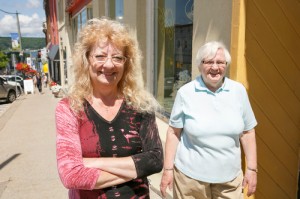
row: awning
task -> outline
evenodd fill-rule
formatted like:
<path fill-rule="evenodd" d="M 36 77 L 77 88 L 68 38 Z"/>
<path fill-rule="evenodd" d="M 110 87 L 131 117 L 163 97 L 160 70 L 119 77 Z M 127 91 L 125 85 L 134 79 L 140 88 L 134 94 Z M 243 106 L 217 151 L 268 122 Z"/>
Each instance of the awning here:
<path fill-rule="evenodd" d="M 50 50 L 48 54 L 49 58 L 53 61 L 57 54 L 59 47 L 58 45 L 52 45 Z"/>
<path fill-rule="evenodd" d="M 91 0 L 67 0 L 66 4 L 66 8 L 65 11 L 72 15 L 73 16 L 75 16 L 77 13 L 82 12 L 80 11 L 90 3 L 93 1 Z"/>

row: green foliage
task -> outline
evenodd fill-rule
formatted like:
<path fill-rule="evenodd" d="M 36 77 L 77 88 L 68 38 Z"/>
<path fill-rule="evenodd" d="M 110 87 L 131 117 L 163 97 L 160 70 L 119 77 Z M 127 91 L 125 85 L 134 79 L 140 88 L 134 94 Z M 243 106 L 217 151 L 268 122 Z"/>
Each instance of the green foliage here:
<path fill-rule="evenodd" d="M 46 47 L 46 43 L 45 38 L 38 38 L 22 37 L 22 48 L 23 50 L 28 49 L 41 49 L 45 47 Z M 0 50 L 4 51 L 8 51 L 11 50 L 12 46 L 11 42 L 11 38 L 9 37 L 0 37 Z"/>
<path fill-rule="evenodd" d="M 0 69 L 5 68 L 7 65 L 9 60 L 6 54 L 4 54 L 1 50 L 0 52 Z"/>

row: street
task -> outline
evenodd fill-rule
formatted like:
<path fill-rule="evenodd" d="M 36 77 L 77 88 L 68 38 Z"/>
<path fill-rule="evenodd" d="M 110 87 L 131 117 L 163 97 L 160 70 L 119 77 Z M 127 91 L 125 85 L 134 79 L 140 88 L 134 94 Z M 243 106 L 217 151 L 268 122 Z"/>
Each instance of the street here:
<path fill-rule="evenodd" d="M 55 148 L 55 120 L 54 115 L 55 107 L 60 98 L 55 98 L 52 94 L 49 88 L 44 89 L 44 94 L 33 94 L 23 95 L 11 104 L 0 103 L 0 193 L 0 199 L 51 199 L 63 199 L 68 198 L 67 188 L 66 190 L 60 181 L 57 171 L 56 165 Z M 158 199 L 162 198 L 157 193 L 157 189 L 152 188 L 156 191 L 151 191 L 151 199 Z M 151 181 L 153 186 L 158 187 L 157 182 Z"/>

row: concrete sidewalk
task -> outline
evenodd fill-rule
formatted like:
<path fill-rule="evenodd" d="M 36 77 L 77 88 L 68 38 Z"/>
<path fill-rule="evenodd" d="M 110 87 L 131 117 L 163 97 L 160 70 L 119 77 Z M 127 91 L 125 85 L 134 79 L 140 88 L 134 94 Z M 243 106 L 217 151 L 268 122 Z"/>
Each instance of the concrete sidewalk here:
<path fill-rule="evenodd" d="M 53 97 L 49 89 L 45 89 L 45 94 L 32 94 L 24 95 L 17 99 L 0 118 L 0 165 L 0 199 L 22 199 L 55 198 L 59 199 L 67 198 L 67 190 L 62 186 L 57 173 L 55 151 L 55 132 L 54 113 L 55 107 L 59 99 Z"/>
<path fill-rule="evenodd" d="M 56 167 L 55 146 L 55 124 L 54 115 L 55 107 L 60 98 L 55 98 L 52 94 L 49 88 L 44 88 L 44 94 L 30 94 L 24 95 L 17 99 L 0 117 L 0 199 L 48 199 L 63 199 L 67 198 L 67 189 L 64 188 L 58 176 Z M 151 199 L 160 199 L 159 188 L 161 173 L 149 177 L 151 184 Z M 166 124 L 158 119 L 158 125 L 161 129 L 163 143 L 165 138 L 163 136 L 166 131 Z"/>

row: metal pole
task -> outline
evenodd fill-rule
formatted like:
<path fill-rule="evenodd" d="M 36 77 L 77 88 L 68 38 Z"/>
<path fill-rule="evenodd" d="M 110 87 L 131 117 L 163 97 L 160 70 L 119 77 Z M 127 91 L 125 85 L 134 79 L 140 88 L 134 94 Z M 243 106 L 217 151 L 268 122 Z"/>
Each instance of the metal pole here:
<path fill-rule="evenodd" d="M 0 10 L 1 11 L 8 14 L 16 14 L 17 21 L 17 25 L 19 37 L 20 47 L 20 54 L 22 51 L 22 38 L 20 29 L 19 18 L 18 14 L 19 14 L 16 10 L 16 13 L 12 13 L 5 11 L 1 9 Z M 11 55 L 14 55 L 13 57 L 14 67 L 15 78 L 16 88 L 16 95 L 17 93 L 17 88 L 16 73 L 16 67 L 15 60 L 15 55 L 14 54 Z"/>
<path fill-rule="evenodd" d="M 19 37 L 20 47 L 20 51 L 22 51 L 22 40 L 21 37 L 22 39 L 21 34 L 19 21 L 19 17 L 18 14 L 20 14 L 16 11 L 17 24 Z"/>
<path fill-rule="evenodd" d="M 17 82 L 16 79 L 16 59 L 15 54 L 11 54 L 12 58 L 12 62 L 14 67 L 15 83 L 15 86 L 16 98 L 18 94 Z"/>
<path fill-rule="evenodd" d="M 1 9 L 0 10 L 1 11 L 8 14 L 16 14 L 17 21 L 17 25 L 19 37 L 20 39 L 19 38 L 20 42 L 20 53 L 22 50 L 21 34 L 19 20 L 18 14 L 19 14 L 16 10 L 16 13 L 13 13 L 5 11 Z"/>

